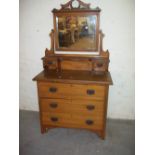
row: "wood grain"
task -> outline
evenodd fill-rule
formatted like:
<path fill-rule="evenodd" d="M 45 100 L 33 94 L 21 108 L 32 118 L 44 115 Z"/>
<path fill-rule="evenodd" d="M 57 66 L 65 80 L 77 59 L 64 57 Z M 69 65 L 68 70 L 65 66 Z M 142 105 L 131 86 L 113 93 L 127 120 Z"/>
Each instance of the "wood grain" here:
<path fill-rule="evenodd" d="M 79 62 L 80 61 L 71 61 L 67 60 L 69 61 L 65 60 L 64 61 L 63 60 L 61 64 L 62 66 L 62 70 L 90 70 L 91 72 L 92 66 L 92 65 L 90 61 L 83 60 Z"/>
<path fill-rule="evenodd" d="M 99 100 L 103 100 L 105 96 L 105 88 L 104 86 L 88 85 L 71 84 L 55 83 L 44 82 L 40 82 L 38 83 L 39 91 L 39 96 L 42 97 L 62 98 L 75 99 L 90 99 Z M 50 91 L 50 89 L 55 89 L 55 91 Z M 91 92 L 92 90 L 92 94 L 89 94 L 89 90 Z"/>
<path fill-rule="evenodd" d="M 55 99 L 47 99 L 41 98 L 40 102 L 41 104 L 42 112 L 59 113 L 73 114 L 77 114 L 81 115 L 81 114 L 85 116 L 90 115 L 94 115 L 100 117 L 102 117 L 103 113 L 103 106 L 104 102 L 102 101 L 83 100 L 73 100 Z"/>
<path fill-rule="evenodd" d="M 71 85 L 70 84 L 56 83 L 42 82 L 38 82 L 39 95 L 40 97 L 44 97 L 51 98 L 49 97 L 56 98 L 71 98 L 70 93 L 70 91 L 69 91 L 71 87 Z M 53 88 L 57 90 L 54 92 L 52 92 L 49 90 Z"/>
<path fill-rule="evenodd" d="M 48 125 L 49 123 L 49 125 L 65 127 L 73 127 L 78 128 L 95 129 L 102 129 L 103 127 L 103 120 L 102 122 L 101 117 L 84 116 L 75 115 L 60 113 L 62 114 L 58 113 L 43 113 L 43 123 L 44 125 Z M 93 124 L 89 125 L 85 122 L 88 120 L 92 120 L 93 122 Z M 51 118 L 56 118 L 59 120 L 55 121 L 51 121 Z"/>
<path fill-rule="evenodd" d="M 57 70 L 45 70 L 43 71 L 33 78 L 34 81 L 43 82 L 55 82 L 59 83 L 76 84 L 83 84 L 88 85 L 86 84 L 103 85 L 111 85 L 113 84 L 110 73 L 108 72 L 93 72 L 87 71 L 69 70 L 63 70 L 60 72 L 55 71 Z"/>
<path fill-rule="evenodd" d="M 97 100 L 104 100 L 105 94 L 105 87 L 103 86 L 91 85 L 87 85 L 73 84 L 72 87 L 72 91 L 71 93 L 74 98 L 82 99 Z M 90 91 L 88 90 L 93 91 L 94 91 L 93 94 L 90 94 L 86 91 Z"/>

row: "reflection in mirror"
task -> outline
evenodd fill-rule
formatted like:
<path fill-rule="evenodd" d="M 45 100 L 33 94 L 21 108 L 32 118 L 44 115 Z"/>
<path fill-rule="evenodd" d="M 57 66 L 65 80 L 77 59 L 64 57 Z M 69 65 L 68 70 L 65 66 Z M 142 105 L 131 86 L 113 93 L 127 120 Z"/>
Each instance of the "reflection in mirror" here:
<path fill-rule="evenodd" d="M 59 47 L 58 48 L 62 50 L 64 49 L 71 50 L 75 49 L 78 50 L 96 50 L 96 23 L 97 17 L 94 15 L 90 16 L 76 16 L 78 17 L 73 16 L 69 16 L 57 17 L 57 35 Z"/>

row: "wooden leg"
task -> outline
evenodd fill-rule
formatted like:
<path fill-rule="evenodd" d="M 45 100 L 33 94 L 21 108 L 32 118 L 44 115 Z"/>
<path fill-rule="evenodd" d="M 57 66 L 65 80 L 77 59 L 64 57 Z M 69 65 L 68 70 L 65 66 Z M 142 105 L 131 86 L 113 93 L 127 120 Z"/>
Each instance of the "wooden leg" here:
<path fill-rule="evenodd" d="M 102 139 L 104 140 L 105 138 L 105 132 L 102 130 L 98 130 L 100 131 L 96 131 L 97 135 Z"/>
<path fill-rule="evenodd" d="M 49 128 L 50 129 L 56 128 L 54 127 L 49 126 L 51 127 L 43 126 L 41 126 L 41 133 L 43 134 L 47 132 L 48 132 Z"/>
<path fill-rule="evenodd" d="M 48 130 L 46 127 L 42 126 L 41 127 L 41 133 L 43 134 L 47 132 Z"/>

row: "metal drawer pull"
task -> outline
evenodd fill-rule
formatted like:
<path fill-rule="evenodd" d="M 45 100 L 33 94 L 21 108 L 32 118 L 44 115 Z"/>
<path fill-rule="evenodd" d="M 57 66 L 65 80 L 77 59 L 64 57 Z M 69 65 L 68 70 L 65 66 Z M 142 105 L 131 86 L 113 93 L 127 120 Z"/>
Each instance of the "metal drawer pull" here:
<path fill-rule="evenodd" d="M 88 105 L 86 106 L 88 110 L 94 110 L 95 108 L 95 106 L 93 105 Z"/>
<path fill-rule="evenodd" d="M 55 102 L 52 102 L 50 105 L 51 108 L 57 108 L 58 106 L 59 105 Z"/>
<path fill-rule="evenodd" d="M 95 90 L 89 89 L 88 88 L 87 93 L 88 95 L 92 95 L 95 94 Z"/>
<path fill-rule="evenodd" d="M 91 120 L 86 120 L 86 124 L 88 125 L 92 125 L 94 122 Z"/>
<path fill-rule="evenodd" d="M 49 90 L 51 93 L 55 93 L 57 90 L 58 89 L 54 87 L 50 87 L 52 88 L 49 88 Z"/>
<path fill-rule="evenodd" d="M 51 117 L 51 121 L 56 122 L 58 121 L 58 118 L 56 117 Z"/>
<path fill-rule="evenodd" d="M 98 62 L 97 67 L 102 67 L 103 65 L 103 63 L 99 63 Z"/>

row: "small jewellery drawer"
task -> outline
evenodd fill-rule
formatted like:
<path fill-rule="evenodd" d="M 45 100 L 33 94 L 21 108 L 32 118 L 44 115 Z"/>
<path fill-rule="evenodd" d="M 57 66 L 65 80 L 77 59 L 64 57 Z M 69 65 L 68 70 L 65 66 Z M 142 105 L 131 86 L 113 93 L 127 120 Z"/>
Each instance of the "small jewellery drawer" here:
<path fill-rule="evenodd" d="M 62 127 L 68 127 L 79 128 L 96 129 L 102 129 L 103 125 L 103 121 L 100 117 L 86 116 L 73 115 L 60 113 L 43 113 L 43 115 L 42 120 L 44 125 L 48 125 Z"/>
<path fill-rule="evenodd" d="M 105 88 L 104 86 L 92 85 L 83 85 L 73 84 L 72 87 L 72 91 L 71 91 L 73 96 L 72 97 L 80 99 L 90 99 L 103 100 L 105 96 Z"/>
<path fill-rule="evenodd" d="M 43 65 L 45 69 L 57 69 L 57 60 L 55 59 L 44 59 L 43 61 Z"/>
<path fill-rule="evenodd" d="M 70 93 L 71 84 L 70 86 L 70 84 L 56 83 L 42 82 L 38 82 L 38 87 L 39 97 L 45 97 L 60 98 L 65 98 L 69 97 Z"/>

